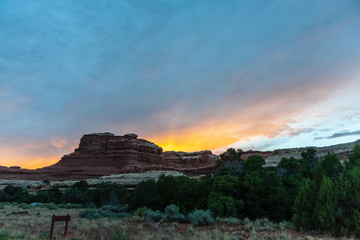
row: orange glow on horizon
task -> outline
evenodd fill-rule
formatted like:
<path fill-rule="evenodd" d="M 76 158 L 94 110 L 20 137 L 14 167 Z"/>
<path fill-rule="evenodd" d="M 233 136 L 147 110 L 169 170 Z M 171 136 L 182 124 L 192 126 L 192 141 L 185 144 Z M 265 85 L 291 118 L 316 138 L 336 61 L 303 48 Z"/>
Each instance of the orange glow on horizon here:
<path fill-rule="evenodd" d="M 0 161 L 0 166 L 10 167 L 13 166 L 19 166 L 23 169 L 35 169 L 45 167 L 52 165 L 56 163 L 60 160 L 61 157 L 55 157 L 51 156 L 53 157 L 9 157 L 1 158 Z"/>

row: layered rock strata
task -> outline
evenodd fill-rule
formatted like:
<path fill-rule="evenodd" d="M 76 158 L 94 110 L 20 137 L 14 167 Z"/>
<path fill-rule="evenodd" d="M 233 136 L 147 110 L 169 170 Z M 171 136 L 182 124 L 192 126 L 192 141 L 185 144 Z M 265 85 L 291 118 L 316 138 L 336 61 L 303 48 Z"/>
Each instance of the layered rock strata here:
<path fill-rule="evenodd" d="M 174 171 L 181 172 L 189 176 L 196 176 L 208 173 L 214 172 L 216 167 L 217 156 L 213 155 L 211 151 L 203 151 L 190 153 L 180 152 L 163 152 L 162 148 L 153 143 L 143 139 L 138 139 L 136 134 L 127 134 L 123 136 L 117 136 L 111 133 L 95 133 L 85 135 L 81 138 L 79 146 L 73 153 L 63 156 L 59 162 L 51 166 L 35 170 L 29 170 L 17 168 L 8 168 L 0 169 L 0 178 L 5 179 L 47 180 L 74 180 L 96 178 L 109 175 L 129 173 L 142 173 L 153 170 L 162 171 Z"/>
<path fill-rule="evenodd" d="M 80 167 L 95 167 L 99 168 L 104 167 L 110 167 L 123 170 L 124 171 L 136 171 L 143 168 L 162 167 L 165 165 L 165 157 L 164 159 L 162 148 L 144 139 L 138 139 L 136 134 L 127 134 L 123 136 L 116 136 L 110 133 L 104 133 L 100 134 L 89 134 L 82 137 L 78 148 L 73 153 L 63 156 L 61 160 L 53 166 L 69 167 L 73 168 Z"/>

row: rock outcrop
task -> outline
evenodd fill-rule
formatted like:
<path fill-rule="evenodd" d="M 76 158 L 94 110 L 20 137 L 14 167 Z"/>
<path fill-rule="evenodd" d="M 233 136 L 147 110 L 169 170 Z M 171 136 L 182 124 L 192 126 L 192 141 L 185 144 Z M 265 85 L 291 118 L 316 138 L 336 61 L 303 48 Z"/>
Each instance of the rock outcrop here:
<path fill-rule="evenodd" d="M 190 153 L 182 152 L 163 152 L 162 148 L 149 141 L 142 139 L 138 139 L 136 134 L 127 134 L 123 136 L 116 136 L 110 133 L 96 133 L 85 135 L 82 137 L 78 148 L 71 154 L 63 156 L 59 162 L 47 169 L 62 167 L 70 168 L 79 170 L 84 167 L 89 168 L 114 168 L 110 173 L 141 172 L 152 170 L 170 170 L 184 172 L 191 175 L 195 175 L 210 172 L 215 169 L 216 165 L 217 156 L 213 155 L 211 151 L 203 151 Z"/>
<path fill-rule="evenodd" d="M 199 175 L 208 173 L 212 172 L 216 167 L 216 163 L 218 159 L 217 155 L 213 155 L 211 151 L 204 151 L 188 153 L 189 152 L 182 152 L 168 151 L 164 152 L 165 162 L 165 166 L 170 169 L 175 169 L 179 171 L 193 175 Z"/>
<path fill-rule="evenodd" d="M 189 176 L 197 176 L 215 171 L 218 157 L 210 151 L 203 151 L 190 153 L 180 152 L 163 152 L 162 148 L 153 143 L 143 139 L 139 139 L 136 134 L 131 133 L 123 136 L 117 136 L 111 133 L 95 133 L 85 135 L 81 138 L 79 146 L 74 152 L 62 157 L 60 161 L 51 166 L 35 170 L 31 170 L 16 168 L 10 168 L 0 169 L 0 179 L 50 180 L 77 180 L 82 179 L 97 178 L 110 175 L 132 173 L 143 173 L 154 170 L 159 171 L 174 171 L 183 173 Z"/>
<path fill-rule="evenodd" d="M 78 148 L 73 153 L 63 156 L 62 159 L 54 166 L 69 167 L 73 168 L 76 167 L 110 167 L 123 170 L 124 171 L 134 171 L 156 167 L 163 167 L 165 164 L 165 157 L 164 159 L 162 148 L 144 139 L 138 139 L 136 134 L 127 134 L 123 136 L 116 136 L 110 133 L 103 133 L 99 134 L 89 134 L 82 137 Z"/>
<path fill-rule="evenodd" d="M 309 148 L 316 150 L 316 156 L 320 157 L 324 156 L 329 153 L 334 153 L 339 157 L 340 161 L 344 161 L 353 150 L 356 144 L 360 144 L 360 140 L 356 140 L 358 141 L 347 143 L 334 145 L 322 147 L 307 147 L 299 148 L 279 149 L 272 151 L 263 152 L 261 151 L 247 151 L 242 154 L 241 158 L 246 159 L 252 155 L 258 155 L 262 156 L 265 160 L 267 166 L 276 166 L 280 162 L 282 158 L 289 158 L 293 157 L 298 159 L 301 158 L 301 153 L 306 152 Z"/>

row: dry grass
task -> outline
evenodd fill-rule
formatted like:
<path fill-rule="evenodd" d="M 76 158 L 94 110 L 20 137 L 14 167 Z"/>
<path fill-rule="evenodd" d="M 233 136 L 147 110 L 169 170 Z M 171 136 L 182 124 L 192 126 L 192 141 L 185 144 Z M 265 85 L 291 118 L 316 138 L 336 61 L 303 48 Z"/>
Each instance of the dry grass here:
<path fill-rule="evenodd" d="M 121 239 L 136 240 L 134 239 L 149 240 L 226 240 L 251 239 L 330 239 L 323 236 L 320 238 L 315 236 L 311 236 L 291 230 L 265 220 L 251 221 L 245 220 L 243 225 L 239 224 L 220 223 L 204 227 L 196 227 L 189 224 L 167 223 L 145 223 L 142 218 L 134 217 L 127 219 L 105 218 L 93 220 L 89 220 L 79 217 L 79 212 L 83 209 L 65 209 L 49 210 L 45 208 L 36 207 L 28 209 L 23 209 L 13 205 L 6 205 L 0 212 L 0 240 L 11 239 L 24 239 L 28 240 L 37 239 L 49 239 L 49 234 L 51 222 L 51 218 L 52 214 L 61 215 L 71 214 L 71 220 L 69 223 L 68 235 L 66 237 L 62 236 L 64 229 L 64 223 L 56 222 L 54 232 L 55 239 L 78 240 L 106 240 L 111 239 L 116 240 Z"/>

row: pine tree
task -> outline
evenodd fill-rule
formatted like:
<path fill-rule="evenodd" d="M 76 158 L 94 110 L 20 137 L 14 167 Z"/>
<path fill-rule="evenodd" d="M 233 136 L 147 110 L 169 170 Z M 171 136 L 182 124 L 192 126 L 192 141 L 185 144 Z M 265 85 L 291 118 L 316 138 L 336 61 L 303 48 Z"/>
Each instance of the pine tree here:
<path fill-rule="evenodd" d="M 336 224 L 335 220 L 336 206 L 337 205 L 335 193 L 334 185 L 329 177 L 323 175 L 323 177 L 319 191 L 319 194 L 316 202 L 315 215 L 319 229 L 323 230 L 330 233 L 334 233 L 335 229 L 335 224 Z"/>
<path fill-rule="evenodd" d="M 293 221 L 296 227 L 300 229 L 306 229 L 313 230 L 316 226 L 316 222 L 314 216 L 314 207 L 315 209 L 317 195 L 316 190 L 316 186 L 315 182 L 308 178 L 303 180 L 300 186 L 299 192 L 295 200 L 295 214 L 293 218 Z"/>

